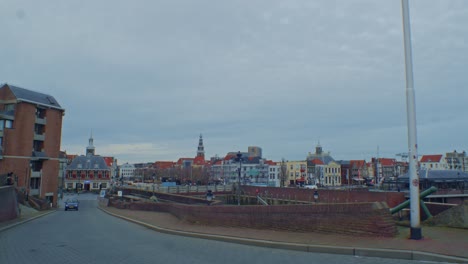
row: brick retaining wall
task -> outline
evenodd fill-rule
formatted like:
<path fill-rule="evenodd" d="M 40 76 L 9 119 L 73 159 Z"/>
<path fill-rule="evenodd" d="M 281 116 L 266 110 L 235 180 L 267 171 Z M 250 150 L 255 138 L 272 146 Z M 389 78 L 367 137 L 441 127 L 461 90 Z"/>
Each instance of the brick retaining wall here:
<path fill-rule="evenodd" d="M 320 202 L 327 203 L 347 203 L 370 202 L 386 202 L 388 206 L 392 208 L 405 201 L 404 193 L 400 192 L 376 192 L 365 190 L 334 190 L 320 189 L 318 190 Z M 241 189 L 245 194 L 255 196 L 258 189 L 260 196 L 268 196 L 274 198 L 307 201 L 314 201 L 313 196 L 314 190 L 310 189 L 290 188 L 261 187 L 247 186 L 242 186 Z"/>
<path fill-rule="evenodd" d="M 19 213 L 17 197 L 17 193 L 14 187 L 12 186 L 4 186 L 0 187 L 0 222 L 5 221 L 11 220 L 16 218 L 19 217 Z"/>
<path fill-rule="evenodd" d="M 203 206 L 162 203 L 145 203 L 139 202 L 127 203 L 116 200 L 109 200 L 109 205 L 123 209 L 166 212 L 173 214 L 181 220 L 197 224 L 233 227 L 239 227 L 280 230 L 315 232 L 324 232 L 365 236 L 381 236 L 390 237 L 397 235 L 397 228 L 386 205 L 382 203 L 325 204 L 307 205 L 250 206 Z"/>

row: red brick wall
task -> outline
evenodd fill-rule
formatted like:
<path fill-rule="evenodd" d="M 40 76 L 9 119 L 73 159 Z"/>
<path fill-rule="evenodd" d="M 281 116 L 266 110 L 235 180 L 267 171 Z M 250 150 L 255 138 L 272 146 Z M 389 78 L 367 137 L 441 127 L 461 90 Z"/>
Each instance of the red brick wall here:
<path fill-rule="evenodd" d="M 319 197 L 319 201 L 326 203 L 345 203 L 368 202 L 386 202 L 389 207 L 393 207 L 405 201 L 404 193 L 398 192 L 373 192 L 366 190 L 334 190 L 318 189 Z M 241 188 L 244 193 L 252 196 L 256 195 L 256 190 L 258 189 L 261 196 L 270 196 L 274 198 L 307 201 L 314 201 L 313 194 L 314 190 L 310 189 L 288 188 L 261 187 L 247 186 L 242 186 Z"/>
<path fill-rule="evenodd" d="M 12 171 L 18 178 L 18 187 L 29 187 L 29 158 L 32 154 L 34 136 L 34 132 L 36 105 L 24 102 L 16 103 L 15 114 L 15 119 L 13 125 L 13 129 L 4 128 L 4 142 L 3 155 L 7 156 L 0 160 L 0 174 L 5 174 Z M 61 140 L 62 116 L 62 111 L 54 109 L 47 109 L 46 112 L 44 151 L 50 160 L 44 161 L 43 165 L 42 174 L 41 197 L 44 198 L 46 193 L 54 193 L 54 205 L 56 204 L 57 198 L 57 193 L 59 169 L 59 164 L 58 160 Z M 14 100 L 16 99 L 9 89 L 0 89 L 0 100 Z M 7 157 L 9 156 L 19 156 L 24 158 Z"/>
<path fill-rule="evenodd" d="M 388 209 L 384 204 L 376 203 L 332 204 L 302 205 L 258 206 L 200 206 L 164 203 L 123 203 L 117 200 L 110 200 L 108 205 L 126 209 L 168 212 L 183 220 L 197 224 L 236 227 L 313 232 L 324 232 L 365 236 L 383 236 L 390 237 L 397 234 L 397 230 Z"/>
<path fill-rule="evenodd" d="M 45 132 L 44 151 L 47 156 L 51 158 L 43 163 L 43 186 L 41 186 L 44 199 L 46 193 L 54 193 L 54 204 L 55 206 L 58 197 L 57 194 L 58 183 L 59 169 L 59 161 L 58 161 L 60 149 L 61 139 L 62 120 L 63 112 L 55 109 L 46 109 L 46 118 L 47 122 L 45 126 Z"/>

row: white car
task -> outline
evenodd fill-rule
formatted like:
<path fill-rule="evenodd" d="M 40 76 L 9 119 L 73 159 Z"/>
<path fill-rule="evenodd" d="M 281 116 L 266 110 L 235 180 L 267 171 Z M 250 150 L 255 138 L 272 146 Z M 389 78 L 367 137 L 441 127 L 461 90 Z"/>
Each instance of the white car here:
<path fill-rule="evenodd" d="M 304 185 L 304 188 L 307 189 L 318 189 L 317 185 Z"/>

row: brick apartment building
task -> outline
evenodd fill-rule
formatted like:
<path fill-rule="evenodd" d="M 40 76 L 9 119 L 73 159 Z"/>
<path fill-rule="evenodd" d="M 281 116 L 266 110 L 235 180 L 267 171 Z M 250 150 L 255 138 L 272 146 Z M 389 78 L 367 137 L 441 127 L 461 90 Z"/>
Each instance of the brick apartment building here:
<path fill-rule="evenodd" d="M 47 200 L 56 206 L 57 198 L 59 167 L 59 161 L 61 138 L 62 120 L 65 111 L 52 96 L 3 83 L 0 87 L 0 175 L 9 174 L 13 176 L 16 185 L 20 190 Z"/>

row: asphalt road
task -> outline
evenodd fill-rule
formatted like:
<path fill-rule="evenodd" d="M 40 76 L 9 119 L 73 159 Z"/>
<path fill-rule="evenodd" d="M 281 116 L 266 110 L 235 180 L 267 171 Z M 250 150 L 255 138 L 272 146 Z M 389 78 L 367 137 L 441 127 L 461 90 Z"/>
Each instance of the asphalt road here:
<path fill-rule="evenodd" d="M 265 248 L 171 235 L 159 233 L 140 226 L 108 215 L 98 209 L 95 195 L 79 195 L 80 205 L 79 211 L 66 211 L 62 210 L 4 231 L 0 233 L 0 263 L 4 264 L 13 263 L 17 264 L 30 263 L 64 264 L 69 263 L 132 263 L 136 264 L 141 263 L 219 263 L 226 264 L 237 263 L 241 264 L 252 263 L 277 263 L 281 264 L 290 263 L 298 264 L 305 263 L 348 263 L 417 263 L 414 261 L 357 257 L 353 256 L 321 254 Z"/>

